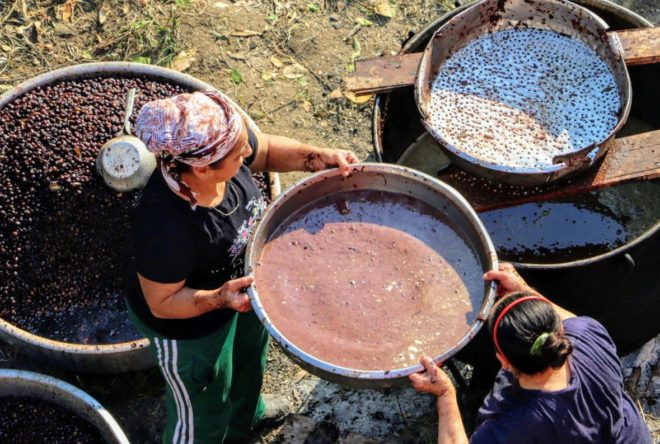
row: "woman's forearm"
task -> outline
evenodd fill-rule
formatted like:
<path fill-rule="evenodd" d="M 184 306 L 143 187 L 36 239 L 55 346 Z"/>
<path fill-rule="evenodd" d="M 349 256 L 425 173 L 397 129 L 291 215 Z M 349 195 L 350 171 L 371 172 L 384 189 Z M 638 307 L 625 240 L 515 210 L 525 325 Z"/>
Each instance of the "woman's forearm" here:
<path fill-rule="evenodd" d="M 468 440 L 459 410 L 455 392 L 451 392 L 437 398 L 438 420 L 438 444 L 467 444 Z"/>
<path fill-rule="evenodd" d="M 220 289 L 210 290 L 202 290 L 184 287 L 160 300 L 157 304 L 150 305 L 151 312 L 156 318 L 171 319 L 186 319 L 193 318 L 217 309 L 226 308 L 227 304 L 226 298 L 221 297 Z"/>
<path fill-rule="evenodd" d="M 322 149 L 312 145 L 306 144 L 284 136 L 272 135 L 268 135 L 268 147 L 266 165 L 266 170 L 276 172 L 299 171 L 317 171 L 327 167 L 321 156 Z"/>

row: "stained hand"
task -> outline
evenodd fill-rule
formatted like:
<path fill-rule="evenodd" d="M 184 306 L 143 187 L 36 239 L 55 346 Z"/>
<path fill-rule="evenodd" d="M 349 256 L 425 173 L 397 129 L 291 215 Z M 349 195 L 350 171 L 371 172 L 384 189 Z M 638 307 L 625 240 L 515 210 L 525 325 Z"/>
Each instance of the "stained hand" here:
<path fill-rule="evenodd" d="M 432 394 L 438 397 L 442 397 L 448 395 L 455 394 L 455 388 L 451 380 L 441 368 L 433 362 L 429 356 L 424 356 L 419 360 L 425 369 L 423 372 L 409 375 L 409 378 L 415 390 L 419 392 L 428 393 Z"/>
<path fill-rule="evenodd" d="M 519 291 L 536 293 L 524 280 L 518 273 L 512 265 L 508 263 L 501 263 L 499 266 L 499 270 L 493 270 L 489 271 L 483 275 L 483 279 L 491 281 L 494 280 L 498 281 L 497 297 L 501 297 L 512 292 L 519 292 Z"/>
<path fill-rule="evenodd" d="M 308 155 L 305 161 L 305 170 L 310 171 L 318 171 L 324 169 L 335 167 L 339 168 L 340 172 L 343 176 L 347 176 L 350 172 L 350 164 L 360 163 L 356 155 L 352 151 L 346 150 L 322 149 Z"/>
<path fill-rule="evenodd" d="M 228 281 L 221 287 L 219 292 L 220 298 L 223 302 L 224 308 L 232 309 L 242 313 L 250 311 L 252 308 L 249 298 L 242 290 L 252 284 L 255 279 L 251 276 L 247 276 Z"/>

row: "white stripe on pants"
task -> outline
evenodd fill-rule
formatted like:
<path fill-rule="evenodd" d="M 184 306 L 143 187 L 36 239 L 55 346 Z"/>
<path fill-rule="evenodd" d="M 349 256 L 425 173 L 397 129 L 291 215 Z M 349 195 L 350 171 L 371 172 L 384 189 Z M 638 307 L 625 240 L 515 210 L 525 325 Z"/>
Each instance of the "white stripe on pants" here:
<path fill-rule="evenodd" d="M 192 444 L 194 441 L 194 427 L 192 407 L 187 391 L 179 375 L 177 362 L 178 354 L 176 340 L 172 340 L 153 338 L 157 349 L 158 363 L 165 378 L 173 393 L 175 401 L 178 418 L 173 437 L 172 444 Z"/>

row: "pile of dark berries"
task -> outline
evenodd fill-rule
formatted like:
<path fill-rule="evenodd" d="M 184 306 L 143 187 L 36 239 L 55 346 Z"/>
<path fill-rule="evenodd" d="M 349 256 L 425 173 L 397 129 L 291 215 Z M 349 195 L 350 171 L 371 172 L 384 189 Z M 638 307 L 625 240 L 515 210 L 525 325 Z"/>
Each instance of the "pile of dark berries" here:
<path fill-rule="evenodd" d="M 98 444 L 106 442 L 98 429 L 89 422 L 73 412 L 51 402 L 36 398 L 17 396 L 18 397 L 0 397 L 0 442 L 7 443 L 46 443 L 69 444 Z"/>
<path fill-rule="evenodd" d="M 106 141 L 118 135 L 122 127 L 125 94 L 131 88 L 137 88 L 135 110 L 148 101 L 188 91 L 176 85 L 139 78 L 92 78 L 66 81 L 33 90 L 6 105 L 0 112 L 0 317 L 35 334 L 69 342 L 88 343 L 111 343 L 139 338 L 137 331 L 131 329 L 123 302 L 123 289 L 128 260 L 126 238 L 129 228 L 129 214 L 138 192 L 118 193 L 106 186 L 95 170 L 95 161 L 99 150 Z"/>

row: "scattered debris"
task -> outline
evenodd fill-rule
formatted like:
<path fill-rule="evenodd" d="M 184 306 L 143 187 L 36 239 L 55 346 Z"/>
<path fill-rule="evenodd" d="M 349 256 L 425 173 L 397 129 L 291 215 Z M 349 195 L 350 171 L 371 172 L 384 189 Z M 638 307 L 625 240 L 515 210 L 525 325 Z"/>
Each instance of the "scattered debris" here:
<path fill-rule="evenodd" d="M 295 63 L 284 67 L 283 72 L 284 77 L 288 79 L 298 79 L 303 77 L 307 74 L 307 69 L 299 63 Z"/>
<path fill-rule="evenodd" d="M 182 72 L 188 69 L 193 63 L 196 59 L 197 49 L 195 48 L 188 49 L 190 50 L 181 51 L 178 55 L 174 57 L 170 65 L 171 69 Z"/>
<path fill-rule="evenodd" d="M 374 11 L 377 15 L 388 18 L 393 18 L 396 14 L 396 10 L 388 0 L 379 0 L 375 6 Z"/>

